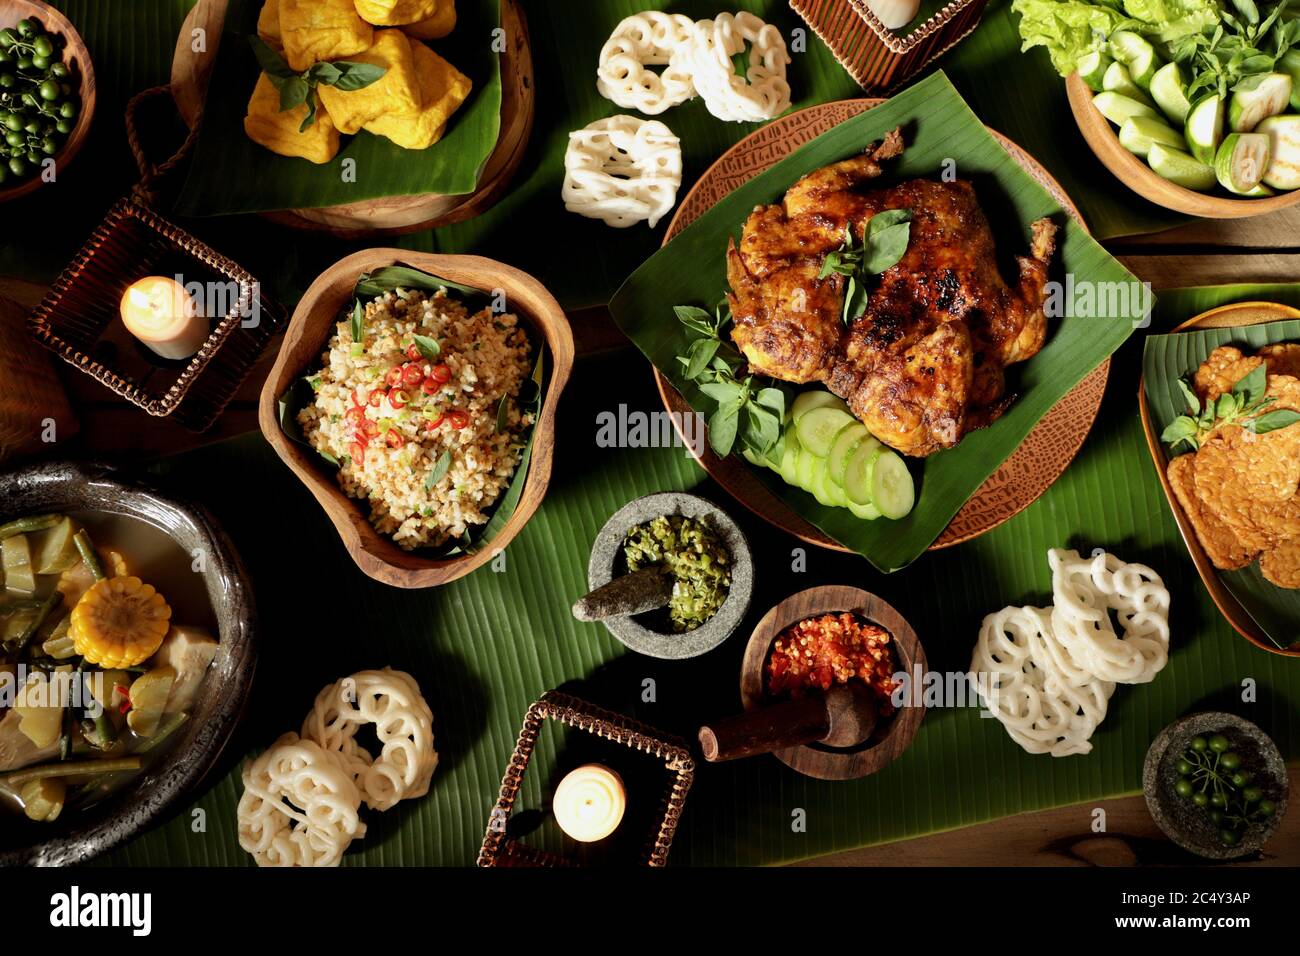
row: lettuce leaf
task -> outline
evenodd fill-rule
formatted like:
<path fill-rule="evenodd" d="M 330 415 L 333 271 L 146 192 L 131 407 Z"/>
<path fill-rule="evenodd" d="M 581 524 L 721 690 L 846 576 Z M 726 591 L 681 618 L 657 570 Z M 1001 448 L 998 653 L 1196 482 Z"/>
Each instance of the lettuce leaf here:
<path fill-rule="evenodd" d="M 1112 33 L 1122 29 L 1144 34 L 1153 42 L 1173 44 L 1190 35 L 1211 29 L 1220 22 L 1220 0 L 1068 0 L 1013 0 L 1012 9 L 1021 16 L 1019 27 L 1023 52 L 1039 45 L 1047 49 L 1055 69 L 1064 77 L 1074 72 L 1080 59 L 1085 55 L 1101 48 Z"/>
<path fill-rule="evenodd" d="M 1038 46 L 1046 47 L 1057 73 L 1065 77 L 1075 71 L 1078 62 L 1083 56 L 1100 48 L 1108 35 L 1129 19 L 1124 12 L 1106 4 L 1087 2 L 1083 0 L 1013 0 L 1012 9 L 1021 16 L 1019 29 L 1022 39 L 1022 52 Z"/>

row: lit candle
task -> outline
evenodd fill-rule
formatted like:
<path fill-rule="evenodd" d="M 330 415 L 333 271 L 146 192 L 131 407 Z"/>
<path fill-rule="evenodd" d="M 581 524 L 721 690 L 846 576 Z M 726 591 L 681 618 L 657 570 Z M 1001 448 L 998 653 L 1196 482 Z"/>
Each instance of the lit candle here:
<path fill-rule="evenodd" d="M 555 792 L 552 809 L 557 822 L 563 831 L 576 840 L 587 843 L 599 841 L 610 835 L 619 825 L 625 812 L 626 800 L 623 782 L 617 773 L 600 764 L 589 764 L 578 768 L 566 775 Z"/>
<path fill-rule="evenodd" d="M 151 276 L 140 279 L 127 289 L 121 301 L 120 312 L 126 328 L 141 342 L 163 358 L 174 360 L 187 359 L 199 350 L 209 335 L 209 325 L 205 317 L 200 314 L 191 296 L 180 283 L 168 277 Z"/>

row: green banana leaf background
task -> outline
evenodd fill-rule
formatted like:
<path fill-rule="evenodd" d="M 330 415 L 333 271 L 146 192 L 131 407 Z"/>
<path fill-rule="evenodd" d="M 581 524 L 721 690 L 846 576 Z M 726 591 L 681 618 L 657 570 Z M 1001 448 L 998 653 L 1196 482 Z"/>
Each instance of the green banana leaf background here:
<path fill-rule="evenodd" d="M 665 6 L 655 0 L 523 0 L 535 65 L 536 117 L 529 147 L 509 193 L 493 209 L 471 221 L 401 238 L 395 243 L 421 251 L 481 254 L 520 266 L 544 282 L 566 308 L 605 304 L 629 274 L 658 248 L 668 224 L 620 230 L 615 243 L 607 226 L 566 212 L 560 197 L 567 133 L 622 110 L 596 92 L 594 75 L 599 51 L 614 26 L 627 14 Z M 0 241 L 0 272 L 52 280 L 113 202 L 138 180 L 120 120 L 127 98 L 144 88 L 167 83 L 173 47 L 191 0 L 53 0 L 79 28 L 92 51 L 99 87 L 99 105 L 91 141 L 57 186 L 10 205 L 16 222 L 44 220 L 54 204 L 63 228 L 43 243 L 23 242 L 19 234 Z M 1025 148 L 1055 176 L 1082 211 L 1092 233 L 1100 239 L 1158 230 L 1187 220 L 1151 204 L 1124 187 L 1093 156 L 1072 118 L 1063 85 L 1042 48 L 1023 55 L 1010 0 L 991 0 L 977 30 L 937 61 L 981 120 Z M 291 305 L 326 265 L 368 243 L 341 243 L 329 238 L 271 228 L 254 216 L 232 216 L 186 223 L 203 238 L 260 277 L 270 295 Z M 789 72 L 794 108 L 864 95 L 818 38 L 783 0 L 678 0 L 669 9 L 695 17 L 714 16 L 720 9 L 753 11 L 787 35 L 803 29 L 806 51 L 793 54 Z M 659 116 L 682 140 L 684 168 L 682 194 L 724 150 L 754 130 L 755 124 L 723 123 L 712 117 L 698 99 Z M 149 153 L 158 162 L 173 153 L 183 134 L 173 111 L 160 105 L 146 115 Z M 178 181 L 172 179 L 159 207 L 174 217 Z M 231 166 L 230 180 L 254 179 Z M 461 0 L 458 9 L 467 10 L 478 0 Z"/>
<path fill-rule="evenodd" d="M 646 361 L 634 353 L 582 360 L 561 405 L 555 475 L 542 508 L 505 552 L 505 562 L 438 589 L 410 593 L 376 584 L 355 569 L 313 499 L 256 435 L 160 462 L 161 477 L 211 505 L 248 563 L 259 604 L 261 658 L 250 712 L 207 788 L 157 829 L 101 859 L 108 864 L 248 865 L 234 835 L 239 761 L 301 723 L 319 687 L 355 669 L 391 665 L 414 673 L 433 707 L 440 762 L 429 796 L 368 817 L 369 833 L 345 858 L 345 865 L 468 864 L 474 861 L 525 711 L 544 690 L 559 687 L 690 740 L 701 723 L 739 710 L 738 677 L 745 639 L 760 616 L 781 598 L 819 583 L 848 584 L 877 593 L 910 619 L 936 672 L 965 671 L 983 616 L 1003 606 L 1050 599 L 1049 547 L 1103 548 L 1158 569 L 1173 592 L 1171 661 L 1152 684 L 1118 688 L 1089 755 L 1057 759 L 1026 754 L 976 706 L 931 708 L 911 748 L 886 770 L 858 781 L 824 782 L 800 777 L 769 756 L 698 768 L 670 859 L 672 865 L 770 864 L 960 827 L 998 817 L 1139 791 L 1144 752 L 1160 728 L 1189 711 L 1224 708 L 1250 718 L 1270 733 L 1289 760 L 1300 756 L 1300 672 L 1290 660 L 1253 648 L 1223 621 L 1199 582 L 1162 494 L 1134 405 L 1143 347 L 1136 336 L 1117 351 L 1103 411 L 1074 464 L 1033 506 L 980 539 L 934 553 L 893 575 L 879 575 L 861 558 L 811 549 L 764 525 L 708 481 L 683 448 L 604 450 L 595 446 L 595 412 L 625 402 L 631 411 L 660 408 Z M 726 507 L 748 535 L 756 562 L 756 599 L 737 634 L 704 657 L 678 662 L 650 660 L 625 650 L 599 625 L 574 622 L 568 605 L 586 589 L 587 552 L 605 518 L 633 497 L 665 489 L 692 489 Z M 583 740 L 550 727 L 542 736 L 515 813 L 525 842 L 569 851 L 544 823 L 545 796 L 561 768 L 596 756 Z M 1152 330 L 1162 331 L 1215 304 L 1252 298 L 1296 301 L 1300 286 L 1179 290 L 1162 294 Z M 1078 808 L 1080 833 L 1092 824 L 1089 803 Z M 790 828 L 796 809 L 806 811 L 806 832 Z M 1254 680 L 1257 696 L 1244 702 L 1241 681 Z"/>
<path fill-rule="evenodd" d="M 725 249 L 755 205 L 776 202 L 801 175 L 857 154 L 895 128 L 904 128 L 907 145 L 900 159 L 888 162 L 883 183 L 934 173 L 955 160 L 958 175 L 974 184 L 1003 260 L 1028 250 L 1031 221 L 1049 216 L 1062 229 L 1051 274 L 1055 282 L 1070 274 L 1077 286 L 1125 289 L 1123 312 L 1103 317 L 1071 314 L 1049 320 L 1048 342 L 1037 356 L 1009 370 L 1007 390 L 1018 398 L 991 427 L 970 433 L 954 448 L 908 463 L 919 486 L 916 507 L 902 520 L 863 521 L 844 508 L 827 507 L 761 468 L 763 480 L 797 513 L 886 572 L 903 567 L 923 553 L 977 488 L 1012 454 L 1032 428 L 1060 398 L 1110 355 L 1142 321 L 1147 306 L 1142 286 L 1074 221 L 1038 182 L 1007 154 L 939 71 L 898 94 L 888 102 L 840 124 L 728 195 L 645 263 L 628 280 L 609 305 L 620 328 L 700 412 L 710 416 L 717 405 L 686 378 L 677 357 L 686 354 L 692 335 L 673 315 L 674 304 L 711 308 L 726 290 Z"/>
<path fill-rule="evenodd" d="M 1192 374 L 1212 350 L 1223 345 L 1236 345 L 1248 354 L 1269 343 L 1300 341 L 1300 320 L 1285 320 L 1239 329 L 1211 329 L 1148 337 L 1144 353 L 1144 378 L 1146 395 L 1156 427 L 1161 431 L 1187 410 L 1177 386 L 1178 379 Z M 1229 591 L 1279 647 L 1288 647 L 1300 638 L 1300 591 L 1283 589 L 1265 579 L 1256 561 L 1244 569 L 1216 572 Z M 1272 300 L 1296 306 L 1295 297 L 1277 297 Z"/>
<path fill-rule="evenodd" d="M 493 30 L 500 25 L 499 2 L 490 0 L 458 4 L 458 23 L 451 35 L 428 44 L 474 82 L 470 96 L 450 120 L 445 135 L 427 150 L 405 150 L 385 138 L 364 131 L 344 139 L 341 149 L 330 163 L 318 165 L 302 159 L 278 156 L 251 141 L 243 132 L 243 116 L 260 71 L 250 46 L 262 0 L 231 0 L 190 169 L 176 208 L 183 215 L 215 215 L 266 210 L 328 206 L 385 196 L 430 193 L 454 195 L 472 193 L 499 135 L 502 92 L 499 56 L 493 50 Z M 355 178 L 342 176 L 343 163 L 354 162 Z M 256 171 L 255 175 L 232 175 L 232 170 Z"/>

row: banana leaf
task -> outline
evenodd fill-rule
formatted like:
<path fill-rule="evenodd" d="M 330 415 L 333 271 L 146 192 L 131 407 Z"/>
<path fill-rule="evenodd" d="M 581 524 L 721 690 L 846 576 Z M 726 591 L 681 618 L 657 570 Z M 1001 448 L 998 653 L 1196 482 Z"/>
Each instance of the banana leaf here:
<path fill-rule="evenodd" d="M 1228 329 L 1205 329 L 1174 334 L 1148 336 L 1145 345 L 1143 366 L 1146 398 L 1157 430 L 1162 431 L 1177 417 L 1188 411 L 1177 383 L 1180 378 L 1191 375 L 1212 350 L 1223 345 L 1236 345 L 1249 354 L 1265 344 L 1300 341 L 1300 320 L 1283 320 L 1246 328 Z M 1278 647 L 1285 648 L 1298 642 L 1297 624 L 1300 620 L 1300 591 L 1280 588 L 1264 578 L 1256 561 L 1244 569 L 1215 572 L 1231 594 Z M 1199 307 L 1184 296 L 1161 293 L 1160 313 L 1180 323 L 1211 306 Z M 1300 305 L 1300 297 L 1293 288 L 1283 287 L 1278 295 L 1265 297 L 1291 305 Z M 1165 445 L 1167 460 L 1173 455 Z M 1243 296 L 1239 301 L 1255 297 Z M 1181 307 L 1181 315 L 1173 311 Z"/>
<path fill-rule="evenodd" d="M 1229 710 L 1260 724 L 1290 761 L 1300 756 L 1300 668 L 1245 641 L 1223 620 L 1199 582 L 1163 496 L 1132 399 L 1141 369 L 1141 340 L 1135 336 L 1116 353 L 1103 409 L 1077 460 L 1037 503 L 980 539 L 932 553 L 887 579 L 867 572 L 856 556 L 811 549 L 797 562 L 799 543 L 728 501 L 681 447 L 600 449 L 592 423 L 593 409 L 655 410 L 659 399 L 641 357 L 633 352 L 579 361 L 561 404 L 553 476 L 544 503 L 495 564 L 441 588 L 405 592 L 372 581 L 357 570 L 312 496 L 257 435 L 237 439 L 158 463 L 159 480 L 205 502 L 234 541 L 250 573 L 262 622 L 258 674 L 247 717 L 206 784 L 152 830 L 102 858 L 104 865 L 249 866 L 238 844 L 235 811 L 241 792 L 240 763 L 301 723 L 320 687 L 357 670 L 388 665 L 412 672 L 433 709 L 435 740 L 441 758 L 428 795 L 365 817 L 370 831 L 344 857 L 344 866 L 472 866 L 527 707 L 545 691 L 557 687 L 691 741 L 701 725 L 740 711 L 738 679 L 747 636 L 772 604 L 818 583 L 856 584 L 880 595 L 910 620 L 934 670 L 945 675 L 966 670 L 982 617 L 1004 605 L 1050 602 L 1049 547 L 1103 548 L 1156 569 L 1170 585 L 1172 638 L 1168 667 L 1150 684 L 1117 688 L 1089 755 L 1057 759 L 1023 752 L 996 720 L 981 718 L 979 703 L 931 705 L 911 748 L 885 770 L 856 781 L 826 782 L 799 776 L 770 756 L 699 766 L 669 859 L 670 864 L 710 866 L 774 864 L 959 828 L 1010 815 L 1074 804 L 1085 827 L 1097 800 L 1140 792 L 1144 753 L 1161 727 L 1194 710 Z M 574 621 L 569 605 L 586 590 L 589 550 L 604 520 L 634 497 L 663 490 L 692 490 L 726 507 L 741 526 L 756 557 L 755 601 L 735 635 L 711 653 L 688 661 L 656 661 L 629 652 L 599 624 Z M 547 733 L 540 738 L 513 818 L 525 843 L 570 854 L 578 850 L 547 823 L 548 796 L 573 761 L 611 758 L 579 748 L 581 736 Z M 1213 305 L 1219 289 L 1166 294 L 1179 320 Z M 1252 677 L 1259 695 L 1243 703 L 1240 680 Z M 1255 290 L 1229 297 L 1281 299 L 1281 293 Z M 805 811 L 806 830 L 790 827 L 795 810 Z M 986 863 L 1011 862 L 992 845 Z M 1168 315 L 1155 321 L 1162 332 L 1176 324 Z"/>
<path fill-rule="evenodd" d="M 754 205 L 775 202 L 803 174 L 854 155 L 898 126 L 904 128 L 908 146 L 900 159 L 889 164 L 884 182 L 935 174 L 955 159 L 959 176 L 972 180 L 991 223 L 1003 260 L 1028 248 L 1030 221 L 1048 215 L 1062 228 L 1052 274 L 1064 287 L 1067 276 L 1075 290 L 1121 288 L 1134 291 L 1114 302 L 1116 313 L 1094 318 L 1071 314 L 1049 320 L 1047 345 L 1032 359 L 1008 370 L 1008 393 L 1017 395 L 1009 410 L 990 427 L 967 435 L 958 446 L 910 464 L 919 490 L 915 510 L 899 521 L 863 521 L 842 508 L 825 507 L 764 469 L 762 478 L 797 513 L 886 573 L 902 568 L 923 553 L 977 488 L 1010 455 L 1045 413 L 1127 339 L 1144 318 L 1146 295 L 1133 276 L 1103 250 L 993 138 L 941 72 L 926 78 L 882 105 L 845 122 L 732 192 L 639 268 L 620 289 L 609 307 L 622 330 L 698 411 L 710 416 L 714 404 L 686 379 L 677 357 L 687 353 L 688 332 L 674 316 L 674 305 L 711 306 L 726 289 L 724 252 Z"/>
<path fill-rule="evenodd" d="M 330 206 L 386 196 L 425 194 L 459 195 L 472 192 L 499 136 L 502 92 L 499 55 L 493 50 L 492 31 L 500 25 L 499 0 L 459 0 L 457 28 L 448 36 L 429 45 L 473 81 L 473 92 L 451 119 L 444 137 L 424 151 L 405 150 L 383 137 L 364 132 L 346 138 L 338 154 L 329 164 L 317 165 L 302 159 L 279 156 L 251 141 L 243 132 L 243 116 L 260 71 L 247 38 L 255 35 L 261 0 L 231 0 L 189 173 L 176 205 L 182 215 L 206 216 L 280 209 Z M 355 162 L 355 177 L 343 176 L 345 161 Z"/>

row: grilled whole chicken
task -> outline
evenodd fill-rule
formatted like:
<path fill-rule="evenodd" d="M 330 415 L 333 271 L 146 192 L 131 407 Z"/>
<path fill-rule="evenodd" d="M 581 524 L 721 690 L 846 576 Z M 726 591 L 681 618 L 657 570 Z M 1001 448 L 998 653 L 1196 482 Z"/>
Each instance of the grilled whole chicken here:
<path fill-rule="evenodd" d="M 954 445 L 969 431 L 993 422 L 1013 400 L 1005 390 L 1004 367 L 1035 355 L 1046 335 L 1045 301 L 1048 266 L 1054 251 L 1056 226 L 1047 218 L 1033 222 L 1030 256 L 1018 256 L 1019 278 L 1012 287 L 999 274 L 991 229 L 969 182 L 914 179 L 883 188 L 868 188 L 881 173 L 881 163 L 902 153 L 902 133 L 897 130 L 857 157 L 816 170 L 792 185 L 780 205 L 756 207 L 745 223 L 738 248 L 732 241 L 727 256 L 734 341 L 756 373 L 795 383 L 820 382 L 843 399 L 874 435 L 904 454 L 921 457 Z M 872 281 L 865 313 L 845 329 L 842 319 L 846 278 L 836 273 L 818 278 L 827 254 L 842 247 L 847 227 L 861 238 L 873 214 L 890 209 L 909 209 L 913 216 L 907 250 L 899 262 Z"/>

